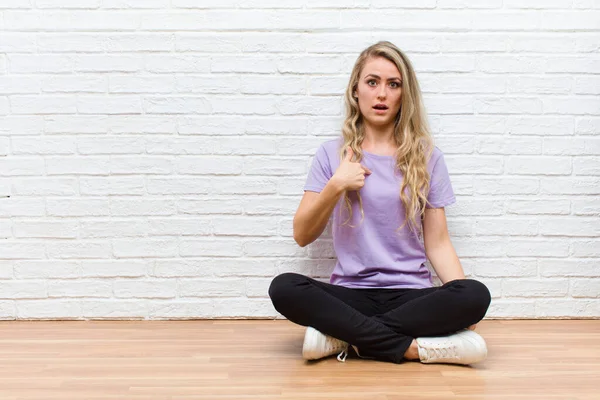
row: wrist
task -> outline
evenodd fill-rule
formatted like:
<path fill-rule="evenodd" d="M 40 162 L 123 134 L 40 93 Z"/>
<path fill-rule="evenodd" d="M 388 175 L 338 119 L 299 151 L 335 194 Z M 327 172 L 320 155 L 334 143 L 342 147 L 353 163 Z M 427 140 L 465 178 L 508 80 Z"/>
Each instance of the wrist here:
<path fill-rule="evenodd" d="M 336 193 L 339 194 L 345 191 L 347 189 L 346 188 L 343 181 L 339 179 L 336 175 L 333 175 L 330 179 L 328 183 L 334 188 Z"/>

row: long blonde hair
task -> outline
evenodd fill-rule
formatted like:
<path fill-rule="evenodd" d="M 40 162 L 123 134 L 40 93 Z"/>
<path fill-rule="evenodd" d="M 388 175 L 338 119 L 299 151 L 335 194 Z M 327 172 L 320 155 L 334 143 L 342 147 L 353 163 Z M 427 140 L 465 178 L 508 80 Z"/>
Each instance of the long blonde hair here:
<path fill-rule="evenodd" d="M 434 143 L 429 131 L 426 114 L 419 85 L 413 68 L 407 56 L 393 44 L 387 41 L 380 41 L 361 52 L 353 68 L 345 94 L 346 116 L 342 129 L 343 143 L 340 149 L 340 161 L 345 157 L 347 147 L 351 147 L 354 154 L 354 161 L 360 162 L 363 157 L 361 145 L 365 137 L 363 118 L 357 100 L 354 96 L 363 67 L 369 58 L 382 57 L 394 63 L 401 74 L 402 82 L 401 106 L 394 123 L 394 138 L 397 146 L 396 157 L 396 168 L 402 173 L 403 179 L 400 188 L 400 198 L 405 210 L 405 221 L 397 230 L 401 229 L 408 223 L 409 229 L 419 237 L 423 234 L 421 219 L 424 213 L 430 186 L 430 178 L 427 168 L 427 163 L 433 151 Z M 344 224 L 352 219 L 352 204 L 348 191 L 344 195 L 345 208 L 350 215 Z M 361 213 L 361 222 L 364 216 L 360 193 L 356 192 Z"/>

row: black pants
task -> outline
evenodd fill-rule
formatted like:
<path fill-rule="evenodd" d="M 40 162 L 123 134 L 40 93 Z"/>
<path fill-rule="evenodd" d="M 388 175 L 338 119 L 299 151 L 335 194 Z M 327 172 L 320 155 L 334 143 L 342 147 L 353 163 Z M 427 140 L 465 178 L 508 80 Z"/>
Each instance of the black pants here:
<path fill-rule="evenodd" d="M 454 280 L 441 286 L 422 289 L 353 289 L 321 282 L 299 274 L 285 273 L 274 278 L 269 289 L 269 295 L 276 310 L 291 321 L 300 325 L 313 327 L 323 333 L 344 341 L 357 347 L 361 356 L 398 363 L 403 362 L 403 357 L 414 338 L 426 336 L 445 335 L 458 331 L 478 322 L 484 317 L 490 303 L 490 293 L 485 285 L 477 281 L 469 279 Z"/>

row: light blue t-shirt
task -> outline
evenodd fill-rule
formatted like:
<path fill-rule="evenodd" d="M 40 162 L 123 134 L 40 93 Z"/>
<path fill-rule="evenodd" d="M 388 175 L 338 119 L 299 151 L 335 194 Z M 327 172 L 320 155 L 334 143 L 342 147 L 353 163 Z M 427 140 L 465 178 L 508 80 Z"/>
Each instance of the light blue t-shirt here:
<path fill-rule="evenodd" d="M 332 231 L 334 249 L 338 260 L 330 279 L 332 284 L 353 288 L 424 288 L 432 286 L 431 274 L 425 265 L 427 259 L 423 242 L 411 232 L 407 224 L 401 230 L 396 231 L 404 222 L 404 208 L 399 196 L 402 177 L 401 173 L 395 170 L 395 157 L 372 154 L 363 150 L 363 159 L 360 163 L 372 171 L 371 175 L 366 176 L 365 185 L 360 190 L 365 218 L 362 222 L 356 192 L 349 192 L 352 203 L 353 214 L 349 224 L 342 225 L 348 218 L 342 195 L 333 212 Z M 321 192 L 340 164 L 339 151 L 342 139 L 335 139 L 323 143 L 316 152 L 304 189 L 306 191 Z M 456 200 L 443 154 L 439 148 L 435 147 L 427 167 L 431 177 L 429 193 L 427 197 L 433 207 L 440 208 L 453 204 Z"/>

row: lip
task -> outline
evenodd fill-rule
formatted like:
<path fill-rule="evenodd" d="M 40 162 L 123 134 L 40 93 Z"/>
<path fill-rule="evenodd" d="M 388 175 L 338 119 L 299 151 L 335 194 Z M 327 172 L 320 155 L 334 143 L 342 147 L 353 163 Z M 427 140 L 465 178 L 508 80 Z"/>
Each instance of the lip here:
<path fill-rule="evenodd" d="M 374 106 L 373 105 L 373 110 L 374 110 L 376 114 L 385 114 L 389 109 L 389 107 L 385 104 L 383 103 L 379 103 Z M 374 107 L 381 106 L 387 107 L 384 109 L 379 109 Z"/>
<path fill-rule="evenodd" d="M 373 108 L 374 112 L 377 114 L 382 114 L 380 115 L 384 114 L 390 110 L 388 109 L 379 109 Z"/>

